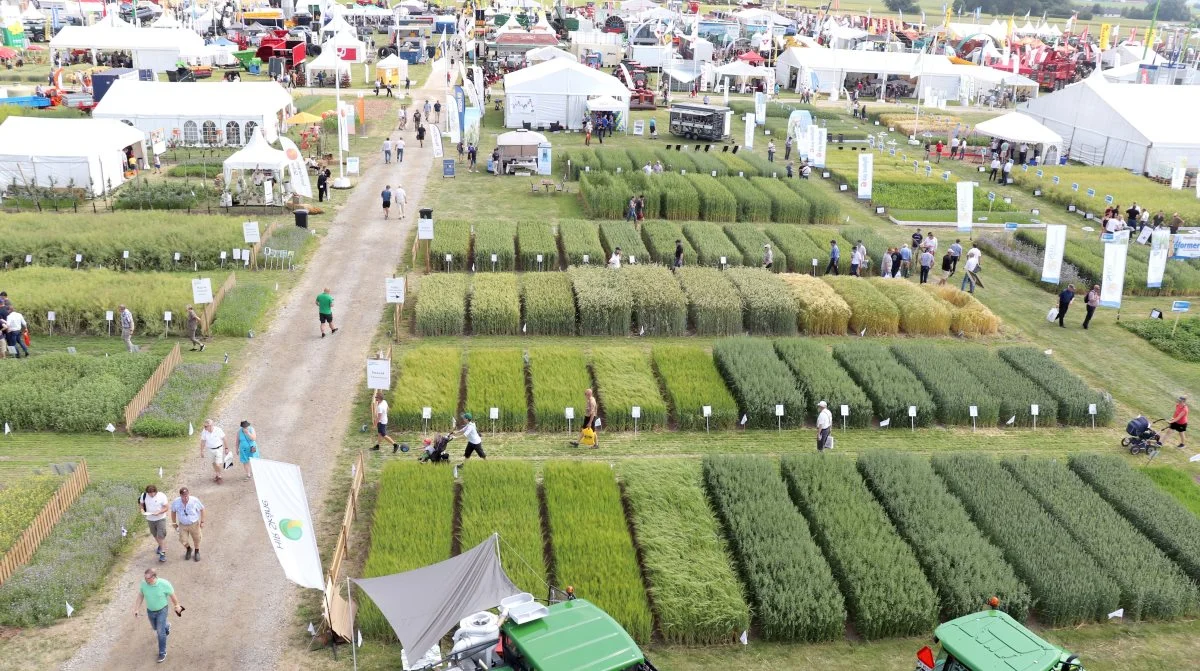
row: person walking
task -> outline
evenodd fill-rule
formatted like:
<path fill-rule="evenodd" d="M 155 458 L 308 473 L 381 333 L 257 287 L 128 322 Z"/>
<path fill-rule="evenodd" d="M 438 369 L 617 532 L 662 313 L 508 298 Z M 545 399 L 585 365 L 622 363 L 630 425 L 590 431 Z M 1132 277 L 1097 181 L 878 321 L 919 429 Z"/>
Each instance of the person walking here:
<path fill-rule="evenodd" d="M 949 249 L 943 256 L 941 266 L 942 274 L 937 283 L 939 286 L 946 285 L 948 278 L 952 275 L 954 261 Z"/>
<path fill-rule="evenodd" d="M 238 442 L 238 454 L 240 463 L 243 465 L 244 473 L 244 479 L 248 481 L 252 479 L 252 471 L 250 465 L 250 460 L 260 456 L 257 448 L 257 441 L 256 432 L 251 423 L 247 420 L 242 420 L 239 425 Z"/>
<path fill-rule="evenodd" d="M 391 162 L 392 150 L 392 143 L 390 137 L 386 137 L 382 145 L 382 150 L 385 164 L 389 164 Z"/>
<path fill-rule="evenodd" d="M 433 107 L 435 115 L 435 123 L 440 123 L 440 115 L 442 108 L 440 101 L 435 102 Z M 449 77 L 449 72 L 447 76 Z"/>
<path fill-rule="evenodd" d="M 213 419 L 206 419 L 199 437 L 200 458 L 210 460 L 214 474 L 213 481 L 219 485 L 222 481 L 222 471 L 224 467 L 225 455 L 228 451 L 225 445 L 225 435 L 222 429 L 214 423 Z"/>
<path fill-rule="evenodd" d="M 839 275 L 840 250 L 836 241 L 831 239 L 830 244 L 829 261 L 826 267 L 825 272 L 826 275 L 830 274 L 835 275 Z"/>
<path fill-rule="evenodd" d="M 385 399 L 382 390 L 376 390 L 373 398 L 372 409 L 373 417 L 378 437 L 375 444 L 370 450 L 379 451 L 381 446 L 381 441 L 387 441 L 392 447 L 393 454 L 397 451 L 398 445 L 395 440 L 390 437 L 387 430 L 389 405 Z"/>
<path fill-rule="evenodd" d="M 22 351 L 27 359 L 30 354 L 24 340 L 24 333 L 28 328 L 28 324 L 21 313 L 12 309 L 11 304 L 6 304 L 5 309 L 12 310 L 3 318 L 5 325 L 4 338 L 5 348 L 4 354 L 7 355 L 7 349 L 12 347 L 15 357 L 19 359 Z"/>
<path fill-rule="evenodd" d="M 892 248 L 887 248 L 881 256 L 880 263 L 880 278 L 886 278 L 890 277 L 892 270 Z"/>
<path fill-rule="evenodd" d="M 919 258 L 920 268 L 919 284 L 923 284 L 927 283 L 930 270 L 934 261 L 934 256 L 926 247 L 926 250 L 922 252 Z"/>
<path fill-rule="evenodd" d="M 853 245 L 850 269 L 850 275 L 856 277 L 860 277 L 860 269 L 865 259 L 866 251 L 860 239 Z"/>
<path fill-rule="evenodd" d="M 1168 431 L 1174 431 L 1179 437 L 1179 441 L 1178 448 L 1185 448 L 1185 434 L 1187 429 L 1189 409 L 1186 396 L 1180 396 L 1175 407 L 1175 411 L 1170 420 L 1169 426 L 1163 433 L 1163 441 L 1166 442 L 1166 435 Z"/>
<path fill-rule="evenodd" d="M 124 304 L 118 305 L 119 321 L 121 330 L 122 338 L 127 348 L 127 351 L 131 353 L 135 352 L 137 348 L 131 341 L 135 331 L 135 323 L 133 314 Z"/>
<path fill-rule="evenodd" d="M 962 281 L 960 285 L 960 290 L 966 290 L 973 294 L 975 288 L 978 269 L 982 254 L 977 245 L 973 243 L 971 250 L 968 251 L 965 266 L 965 273 Z"/>
<path fill-rule="evenodd" d="M 179 489 L 179 497 L 172 501 L 170 510 L 173 529 L 177 530 L 179 540 L 185 547 L 184 560 L 200 561 L 200 547 L 205 519 L 205 507 L 198 498 L 190 496 L 190 490 L 186 487 Z"/>
<path fill-rule="evenodd" d="M 423 149 L 423 141 L 426 135 L 426 127 L 422 124 L 418 124 L 416 131 L 416 135 L 419 143 L 419 147 Z"/>
<path fill-rule="evenodd" d="M 1002 184 L 1007 185 L 1012 183 L 1011 172 L 1014 165 L 1014 160 L 1010 156 L 1003 166 Z"/>
<path fill-rule="evenodd" d="M 1095 283 L 1085 296 L 1085 303 L 1086 315 L 1082 325 L 1083 329 L 1088 329 L 1095 311 L 1099 304 L 1100 298 L 1100 285 Z"/>
<path fill-rule="evenodd" d="M 402 186 L 398 185 L 396 189 L 393 192 L 393 196 L 399 210 L 399 216 L 401 219 L 405 217 L 405 208 L 407 201 L 407 197 L 406 192 Z"/>
<path fill-rule="evenodd" d="M 186 306 L 186 329 L 192 346 L 190 351 L 198 351 L 202 352 L 206 345 L 200 341 L 198 337 L 200 326 L 200 320 L 192 305 Z"/>
<path fill-rule="evenodd" d="M 423 106 L 424 118 L 428 121 L 432 120 L 431 119 L 432 106 L 430 101 L 427 98 Z"/>
<path fill-rule="evenodd" d="M 675 251 L 674 255 L 673 268 L 677 269 L 683 267 L 684 248 L 681 239 L 677 239 L 675 242 Z"/>
<path fill-rule="evenodd" d="M 1067 288 L 1062 291 L 1059 295 L 1058 310 L 1057 319 L 1060 327 L 1065 328 L 1064 320 L 1069 308 L 1075 297 L 1075 288 L 1073 284 L 1068 284 Z"/>
<path fill-rule="evenodd" d="M 816 427 L 818 431 L 817 440 L 817 447 L 819 453 L 832 447 L 830 437 L 832 422 L 832 415 L 825 400 L 821 400 L 818 404 L 819 411 L 816 421 Z"/>
<path fill-rule="evenodd" d="M 912 257 L 912 250 L 906 242 L 900 249 L 900 266 L 899 270 L 900 276 L 906 279 L 910 276 Z"/>
<path fill-rule="evenodd" d="M 940 160 L 945 146 L 942 140 L 940 139 L 936 142 L 935 149 L 936 163 L 940 164 Z"/>
<path fill-rule="evenodd" d="M 598 415 L 598 403 L 592 388 L 584 389 L 585 405 L 585 413 L 584 420 L 580 428 L 581 432 L 587 429 L 592 429 L 594 436 L 593 449 L 598 448 L 598 435 L 595 434 L 595 425 Z M 581 444 L 579 440 L 570 442 L 573 447 L 577 447 Z"/>
<path fill-rule="evenodd" d="M 404 156 L 405 142 L 401 136 L 394 143 L 397 164 L 403 163 Z"/>
<path fill-rule="evenodd" d="M 169 502 L 166 495 L 158 491 L 156 486 L 152 484 L 146 487 L 143 494 L 139 497 L 138 502 L 140 511 L 147 521 L 149 532 L 157 544 L 156 553 L 160 562 L 166 562 L 166 554 L 165 541 L 167 534 L 167 524 L 166 519 L 169 509 Z"/>
<path fill-rule="evenodd" d="M 950 273 L 948 277 L 952 277 L 955 272 L 956 272 L 958 263 L 963 251 L 960 239 L 956 239 L 947 250 L 951 257 L 951 264 Z"/>
<path fill-rule="evenodd" d="M 1001 167 L 1001 162 L 998 154 L 994 154 L 990 166 L 989 181 L 997 181 L 997 177 Z"/>
<path fill-rule="evenodd" d="M 774 159 L 776 151 L 776 147 L 772 139 L 771 141 L 768 142 L 767 149 L 767 156 L 769 162 L 774 162 Z"/>
<path fill-rule="evenodd" d="M 456 433 L 461 435 L 467 440 L 467 446 L 464 453 L 464 459 L 469 459 L 473 453 L 477 453 L 482 460 L 487 458 L 482 446 L 482 440 L 475 424 L 472 413 L 466 412 L 461 416 L 465 423 Z"/>
<path fill-rule="evenodd" d="M 382 208 L 385 216 L 385 220 L 389 218 L 392 198 L 392 192 L 389 185 L 385 185 L 385 189 L 381 192 Z"/>
<path fill-rule="evenodd" d="M 318 307 L 321 337 L 325 338 L 325 325 L 328 324 L 330 329 L 330 334 L 335 333 L 339 330 L 334 327 L 333 314 L 332 310 L 334 301 L 327 287 L 316 298 L 316 303 Z"/>
<path fill-rule="evenodd" d="M 318 191 L 318 198 L 319 202 L 324 202 L 328 196 L 328 182 L 330 174 L 330 170 L 326 169 L 319 172 L 317 181 Z"/>
<path fill-rule="evenodd" d="M 918 227 L 911 236 L 912 244 L 912 250 L 915 252 L 921 249 L 922 241 L 925 239 Z"/>
<path fill-rule="evenodd" d="M 773 252 L 770 244 L 764 244 L 763 247 L 764 250 L 763 255 L 763 267 L 768 270 L 773 269 Z"/>
<path fill-rule="evenodd" d="M 620 269 L 621 265 L 621 247 L 615 247 L 611 256 L 608 262 L 608 268 Z"/>
<path fill-rule="evenodd" d="M 133 611 L 134 618 L 139 617 L 144 603 L 149 624 L 156 635 L 158 646 L 157 663 L 163 663 L 167 657 L 167 640 L 171 629 L 169 621 L 168 605 L 172 606 L 177 616 L 181 616 L 184 608 L 179 601 L 170 582 L 157 576 L 155 569 L 149 568 L 144 571 L 144 578 L 139 588 L 139 592 Z"/>
<path fill-rule="evenodd" d="M 789 135 L 785 141 L 785 153 L 784 160 L 786 161 L 790 160 L 791 153 L 793 148 L 793 137 Z"/>

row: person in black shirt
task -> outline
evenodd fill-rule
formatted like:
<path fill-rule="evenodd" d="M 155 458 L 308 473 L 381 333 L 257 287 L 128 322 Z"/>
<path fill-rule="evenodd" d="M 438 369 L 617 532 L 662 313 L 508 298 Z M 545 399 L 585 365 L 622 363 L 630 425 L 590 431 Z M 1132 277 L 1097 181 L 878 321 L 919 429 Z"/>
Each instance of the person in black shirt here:
<path fill-rule="evenodd" d="M 918 253 L 921 247 L 921 243 L 925 237 L 921 233 L 919 228 L 911 235 L 912 243 L 912 248 L 914 253 Z"/>
<path fill-rule="evenodd" d="M 673 268 L 681 268 L 683 264 L 684 249 L 680 238 L 675 241 L 675 250 Z"/>
<path fill-rule="evenodd" d="M 318 198 L 319 202 L 323 202 L 328 194 L 328 184 L 329 170 L 324 170 L 319 172 L 317 181 L 318 191 Z"/>
<path fill-rule="evenodd" d="M 1069 284 L 1066 289 L 1059 294 L 1058 317 L 1057 315 L 1059 326 L 1065 328 L 1064 320 L 1068 310 L 1075 296 L 1075 288 L 1073 284 Z"/>

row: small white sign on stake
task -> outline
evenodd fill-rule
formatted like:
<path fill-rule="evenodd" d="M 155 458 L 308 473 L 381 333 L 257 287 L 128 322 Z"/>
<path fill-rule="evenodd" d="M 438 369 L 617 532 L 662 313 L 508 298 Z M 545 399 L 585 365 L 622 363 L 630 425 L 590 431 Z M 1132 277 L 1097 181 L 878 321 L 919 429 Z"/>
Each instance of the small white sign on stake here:
<path fill-rule="evenodd" d="M 1036 421 L 1039 414 L 1039 404 L 1031 404 L 1030 409 L 1030 413 L 1032 417 L 1032 428 L 1036 430 Z"/>
<path fill-rule="evenodd" d="M 565 418 L 570 420 L 575 418 L 575 412 L 573 407 L 566 407 L 564 410 L 564 414 Z"/>
<path fill-rule="evenodd" d="M 427 406 L 422 408 L 422 420 L 428 420 L 432 418 L 432 408 Z"/>
<path fill-rule="evenodd" d="M 83 258 L 83 254 L 76 254 L 76 255 L 75 259 L 77 264 L 81 263 Z"/>
<path fill-rule="evenodd" d="M 129 258 L 130 253 L 127 249 L 123 251 L 123 256 L 122 258 L 126 260 Z"/>
<path fill-rule="evenodd" d="M 367 385 L 368 389 L 377 390 L 385 390 L 390 389 L 391 384 L 391 361 L 388 359 L 367 359 L 366 367 L 367 381 Z"/>
<path fill-rule="evenodd" d="M 165 311 L 164 314 L 164 321 L 168 323 L 172 321 L 173 315 L 171 311 Z"/>
<path fill-rule="evenodd" d="M 582 257 L 582 263 L 586 266 L 589 262 L 589 255 L 585 254 Z"/>
<path fill-rule="evenodd" d="M 974 418 L 978 417 L 978 407 L 972 404 L 969 408 L 970 417 Z"/>
<path fill-rule="evenodd" d="M 702 406 L 702 415 L 707 418 L 711 416 L 712 412 L 712 406 Z"/>
<path fill-rule="evenodd" d="M 910 419 L 910 426 L 911 430 L 915 432 L 915 419 L 917 415 L 917 406 L 911 404 L 908 408 L 908 415 Z"/>
<path fill-rule="evenodd" d="M 1093 403 L 1088 405 L 1088 413 L 1091 418 L 1092 426 L 1093 430 L 1095 427 L 1095 418 L 1097 414 L 1097 405 Z"/>
<path fill-rule="evenodd" d="M 917 406 L 911 404 L 908 408 L 908 416 L 911 418 L 915 418 L 917 415 Z"/>
<path fill-rule="evenodd" d="M 32 254 L 27 254 L 25 258 L 25 263 L 28 264 L 32 264 L 33 258 Z"/>
<path fill-rule="evenodd" d="M 499 407 L 491 407 L 489 410 L 489 418 L 492 420 L 499 420 Z"/>
<path fill-rule="evenodd" d="M 850 414 L 850 409 L 849 405 L 845 404 L 840 404 L 840 415 L 843 417 L 848 417 Z"/>
<path fill-rule="evenodd" d="M 174 252 L 173 259 L 173 260 L 177 262 L 181 260 L 181 253 L 179 252 Z"/>
<path fill-rule="evenodd" d="M 721 256 L 719 260 L 720 261 L 720 265 L 723 266 L 727 265 L 727 257 L 723 256 Z"/>
<path fill-rule="evenodd" d="M 631 411 L 631 416 L 635 419 L 639 419 L 641 416 L 641 406 L 632 406 Z"/>
<path fill-rule="evenodd" d="M 785 412 L 783 404 L 775 404 L 775 414 L 778 418 L 784 416 Z"/>
<path fill-rule="evenodd" d="M 57 321 L 56 320 L 56 315 L 55 311 L 48 311 L 47 316 L 47 320 L 51 322 Z"/>
<path fill-rule="evenodd" d="M 114 312 L 112 311 L 106 311 L 105 316 L 107 322 L 112 322 L 114 319 Z"/>
<path fill-rule="evenodd" d="M 388 278 L 385 281 L 386 302 L 390 304 L 403 304 L 405 301 L 405 292 L 406 290 L 404 277 Z"/>

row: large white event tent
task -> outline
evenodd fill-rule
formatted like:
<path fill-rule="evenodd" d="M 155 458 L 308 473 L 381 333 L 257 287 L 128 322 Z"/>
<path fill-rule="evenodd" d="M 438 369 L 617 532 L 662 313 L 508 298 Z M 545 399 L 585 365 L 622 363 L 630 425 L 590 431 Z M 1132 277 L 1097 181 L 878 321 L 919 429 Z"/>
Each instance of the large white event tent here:
<path fill-rule="evenodd" d="M 250 139 L 246 146 L 234 153 L 223 162 L 223 167 L 225 183 L 230 185 L 233 170 L 246 171 L 262 170 L 282 173 L 290 162 L 285 151 L 272 148 L 264 137 L 260 128 L 254 128 Z"/>
<path fill-rule="evenodd" d="M 519 128 L 526 124 L 535 129 L 548 127 L 555 122 L 568 129 L 581 129 L 586 111 L 588 98 L 609 96 L 624 104 L 627 118 L 630 91 L 617 78 L 568 59 L 556 58 L 548 61 L 507 74 L 504 78 L 505 100 L 505 128 Z"/>
<path fill-rule="evenodd" d="M 919 79 L 921 88 L 932 87 L 942 99 L 958 98 L 962 73 L 947 57 L 939 55 L 907 53 L 891 53 L 857 50 L 792 47 L 784 51 L 776 61 L 776 81 L 786 88 L 792 88 L 798 92 L 815 79 L 815 91 L 831 93 L 844 87 L 846 76 L 850 74 L 874 75 L 880 77 L 895 76 Z"/>
<path fill-rule="evenodd" d="M 242 145 L 252 137 L 255 128 L 261 128 L 267 141 L 274 141 L 288 114 L 292 101 L 290 94 L 275 82 L 216 82 L 203 84 L 117 80 L 93 111 L 93 118 L 123 121 L 146 133 L 161 129 L 171 141 L 184 145 Z"/>
<path fill-rule="evenodd" d="M 1188 111 L 1200 108 L 1200 87 L 1141 84 L 1111 84 L 1097 71 L 1085 80 L 1027 103 L 1019 109 L 1062 136 L 1072 159 L 1088 164 L 1123 168 L 1140 173 L 1167 173 L 1180 157 L 1185 158 L 1189 166 L 1200 163 L 1200 124 L 1195 123 Z"/>
<path fill-rule="evenodd" d="M 204 41 L 193 31 L 180 28 L 167 28 L 145 29 L 130 27 L 118 27 L 106 25 L 84 26 L 65 26 L 50 41 L 50 51 L 81 49 L 93 51 L 127 51 L 131 53 L 134 68 L 149 69 L 159 72 L 174 70 L 179 59 L 203 54 Z"/>
<path fill-rule="evenodd" d="M 526 63 L 534 64 L 558 58 L 569 59 L 578 62 L 578 58 L 573 54 L 553 46 L 546 46 L 533 49 L 525 53 Z"/>
<path fill-rule="evenodd" d="M 342 31 L 325 40 L 321 45 L 322 55 L 328 53 L 348 62 L 363 63 L 367 61 L 368 51 L 365 43 L 355 37 L 354 32 Z M 354 57 L 345 59 L 337 53 L 341 51 Z"/>
<path fill-rule="evenodd" d="M 976 134 L 1008 140 L 1013 143 L 1025 143 L 1029 145 L 1040 147 L 1041 163 L 1055 165 L 1063 152 L 1064 144 L 1062 136 L 1031 117 L 1020 112 L 1011 112 L 980 123 L 975 128 Z"/>
<path fill-rule="evenodd" d="M 124 183 L 124 170 L 127 164 L 125 148 L 133 146 L 135 156 L 145 157 L 144 133 L 115 120 L 93 119 L 58 119 L 12 116 L 0 125 L 0 191 L 12 184 L 64 188 L 72 185 L 76 188 L 88 189 L 97 196 Z"/>

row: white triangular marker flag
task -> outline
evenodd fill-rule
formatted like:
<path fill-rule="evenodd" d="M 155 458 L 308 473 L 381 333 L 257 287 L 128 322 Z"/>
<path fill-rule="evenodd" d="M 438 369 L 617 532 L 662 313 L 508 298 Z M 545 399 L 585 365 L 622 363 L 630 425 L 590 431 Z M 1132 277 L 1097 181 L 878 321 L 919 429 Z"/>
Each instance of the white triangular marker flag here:
<path fill-rule="evenodd" d="M 121 535 L 122 537 L 126 537 L 128 532 L 126 528 L 123 524 L 121 527 Z"/>
<path fill-rule="evenodd" d="M 357 632 L 357 647 L 361 648 L 363 640 L 362 637 L 361 633 L 361 629 L 360 628 Z"/>
<path fill-rule="evenodd" d="M 106 431 L 110 433 L 114 433 L 115 431 L 115 427 L 112 423 L 108 423 L 106 427 L 105 428 Z"/>
<path fill-rule="evenodd" d="M 459 467 L 457 464 L 454 467 L 453 472 L 453 476 L 456 480 L 459 476 Z"/>
<path fill-rule="evenodd" d="M 310 635 L 312 636 L 316 636 L 316 631 L 314 626 L 312 622 L 310 622 L 309 621 L 307 630 Z"/>
<path fill-rule="evenodd" d="M 744 645 L 748 645 L 748 629 L 742 632 L 739 638 L 740 642 Z"/>
<path fill-rule="evenodd" d="M 1048 356 L 1052 355 L 1053 351 L 1052 349 L 1048 349 L 1044 351 L 1044 354 Z"/>
<path fill-rule="evenodd" d="M 1108 614 L 1108 619 L 1123 618 L 1124 614 L 1123 608 L 1120 608 Z"/>
<path fill-rule="evenodd" d="M 522 333 L 527 333 L 527 323 L 526 323 L 522 325 Z"/>
<path fill-rule="evenodd" d="M 189 423 L 188 431 L 188 435 L 190 436 L 194 435 L 194 427 L 192 423 Z"/>
<path fill-rule="evenodd" d="M 744 414 L 741 419 L 740 424 L 744 426 L 747 422 L 748 417 Z"/>
<path fill-rule="evenodd" d="M 1011 425 L 1015 424 L 1016 417 L 1014 414 L 1008 421 L 1007 419 L 1006 425 Z"/>
<path fill-rule="evenodd" d="M 69 602 L 65 602 L 66 606 L 66 611 L 68 619 L 72 616 L 75 609 L 73 607 Z"/>
<path fill-rule="evenodd" d="M 1200 462 L 1200 453 L 1189 458 L 1189 462 Z"/>
<path fill-rule="evenodd" d="M 867 328 L 864 328 L 860 333 L 860 337 L 865 337 L 866 331 L 867 333 Z"/>
<path fill-rule="evenodd" d="M 883 420 L 879 422 L 879 426 L 881 427 L 885 427 L 890 426 L 890 418 Z"/>
<path fill-rule="evenodd" d="M 163 477 L 163 468 L 160 466 L 158 470 L 158 474 L 160 479 Z"/>
<path fill-rule="evenodd" d="M 277 281 L 275 284 L 275 291 L 277 291 L 279 290 L 279 286 Z"/>

